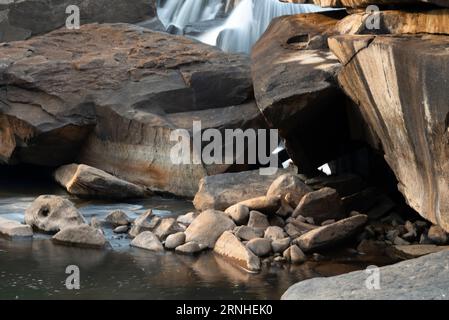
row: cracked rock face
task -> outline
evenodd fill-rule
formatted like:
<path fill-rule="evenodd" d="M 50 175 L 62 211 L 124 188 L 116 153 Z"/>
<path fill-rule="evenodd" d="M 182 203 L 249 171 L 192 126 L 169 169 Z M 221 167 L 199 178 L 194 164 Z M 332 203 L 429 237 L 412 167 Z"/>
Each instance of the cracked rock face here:
<path fill-rule="evenodd" d="M 344 65 L 338 76 L 338 81 L 347 94 L 358 104 L 366 121 L 374 130 L 381 141 L 386 160 L 394 172 L 399 182 L 399 188 L 411 207 L 427 219 L 449 231 L 449 95 L 447 77 L 449 73 L 449 37 L 440 35 L 362 36 L 347 36 L 334 36 L 329 41 L 330 47 Z"/>
<path fill-rule="evenodd" d="M 0 45 L 0 161 L 7 163 L 26 163 L 53 166 L 75 162 L 95 167 L 127 181 L 156 190 L 193 198 L 202 177 L 227 171 L 230 165 L 212 164 L 174 164 L 171 158 L 171 150 L 176 143 L 169 138 L 174 130 L 183 129 L 192 136 L 193 120 L 201 121 L 202 130 L 212 128 L 222 131 L 228 129 L 265 128 L 265 122 L 255 104 L 251 102 L 252 84 L 248 58 L 242 55 L 227 54 L 191 39 L 156 32 L 126 24 L 85 24 L 78 30 L 61 29 L 29 40 L 7 43 Z M 189 161 L 193 162 L 193 150 Z"/>

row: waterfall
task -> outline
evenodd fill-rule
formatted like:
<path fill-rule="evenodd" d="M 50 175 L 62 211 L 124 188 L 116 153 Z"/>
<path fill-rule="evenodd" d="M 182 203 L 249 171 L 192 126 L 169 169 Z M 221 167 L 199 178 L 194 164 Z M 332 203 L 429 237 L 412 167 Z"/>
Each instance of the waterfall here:
<path fill-rule="evenodd" d="M 278 0 L 240 0 L 235 8 L 222 25 L 214 28 L 197 37 L 197 39 L 205 43 L 219 47 L 223 50 L 229 52 L 240 52 L 249 53 L 252 47 L 269 25 L 272 19 L 284 15 L 288 15 L 321 11 L 326 9 L 310 4 L 303 4 L 285 3 Z M 165 26 L 174 25 L 181 29 L 190 23 L 207 20 L 215 19 L 220 12 L 229 4 L 229 0 L 166 0 L 163 6 L 159 8 L 159 16 L 162 22 Z"/>

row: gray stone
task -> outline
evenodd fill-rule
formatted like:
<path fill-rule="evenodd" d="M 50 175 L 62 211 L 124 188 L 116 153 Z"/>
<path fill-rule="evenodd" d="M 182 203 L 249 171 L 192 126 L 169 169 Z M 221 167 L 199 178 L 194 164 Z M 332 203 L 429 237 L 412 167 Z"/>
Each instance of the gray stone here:
<path fill-rule="evenodd" d="M 252 227 L 244 226 L 239 226 L 234 229 L 234 234 L 239 238 L 244 241 L 248 241 L 255 238 L 258 238 L 259 236 Z"/>
<path fill-rule="evenodd" d="M 177 222 L 175 218 L 163 218 L 165 219 L 161 219 L 160 223 L 157 226 L 153 231 L 156 236 L 161 240 L 162 240 L 166 239 L 169 235 L 182 231 Z"/>
<path fill-rule="evenodd" d="M 193 241 L 191 241 L 176 247 L 175 251 L 178 253 L 185 254 L 194 254 L 198 253 L 204 249 L 205 248 L 201 246 L 197 243 Z"/>
<path fill-rule="evenodd" d="M 58 196 L 48 195 L 44 195 L 37 198 L 25 211 L 25 222 L 32 227 L 42 231 L 54 233 L 68 227 L 78 226 L 86 223 L 85 219 L 70 201 Z"/>
<path fill-rule="evenodd" d="M 196 212 L 190 212 L 183 215 L 177 217 L 177 222 L 187 226 L 189 226 L 198 215 Z"/>
<path fill-rule="evenodd" d="M 114 229 L 113 232 L 117 234 L 121 234 L 129 232 L 128 231 L 128 226 L 124 225 L 123 226 L 119 226 Z"/>
<path fill-rule="evenodd" d="M 290 287 L 283 295 L 281 299 L 286 300 L 399 300 L 445 300 L 449 299 L 447 292 L 449 285 L 449 275 L 446 268 L 449 257 L 449 251 L 439 252 L 419 258 L 405 261 L 393 265 L 380 268 L 379 270 L 381 277 L 380 284 L 382 290 L 373 290 L 366 286 L 367 275 L 366 270 L 357 271 L 338 276 L 326 278 L 318 278 L 302 281 Z"/>
<path fill-rule="evenodd" d="M 307 258 L 303 251 L 296 245 L 292 245 L 290 248 L 290 253 L 289 251 L 290 259 L 291 263 L 295 264 L 299 264 L 303 263 L 307 261 Z"/>
<path fill-rule="evenodd" d="M 281 253 L 285 250 L 290 246 L 291 240 L 289 237 L 286 237 L 286 238 L 274 240 L 271 243 L 272 251 L 275 253 Z"/>
<path fill-rule="evenodd" d="M 267 256 L 271 251 L 271 240 L 263 238 L 255 238 L 251 240 L 246 244 L 247 248 L 253 252 L 256 256 L 260 257 Z"/>
<path fill-rule="evenodd" d="M 224 213 L 220 211 L 210 210 L 206 210 L 199 215 L 190 225 L 185 231 L 186 237 L 186 242 L 194 241 L 201 245 L 204 245 L 210 248 L 213 248 L 217 239 L 221 236 L 224 231 L 234 229 L 236 226 L 234 222 Z"/>
<path fill-rule="evenodd" d="M 105 218 L 105 221 L 115 227 L 120 226 L 126 226 L 130 224 L 130 219 L 125 212 L 124 212 L 120 210 L 115 210 L 107 215 Z"/>
<path fill-rule="evenodd" d="M 264 230 L 270 226 L 266 215 L 257 211 L 251 211 L 248 223 L 248 226 L 254 228 L 259 228 Z"/>
<path fill-rule="evenodd" d="M 166 249 L 174 249 L 181 245 L 185 243 L 185 236 L 184 232 L 177 232 L 179 233 L 172 234 L 167 237 L 164 244 Z"/>
<path fill-rule="evenodd" d="M 160 217 L 154 215 L 151 209 L 149 210 L 139 216 L 133 223 L 130 231 L 129 232 L 129 236 L 133 238 L 135 237 L 142 232 L 147 231 L 151 231 L 155 229 L 159 223 L 160 223 L 161 219 Z"/>
<path fill-rule="evenodd" d="M 240 204 L 236 204 L 226 209 L 225 212 L 229 217 L 231 217 L 234 222 L 238 225 L 242 225 L 246 223 L 247 223 L 249 216 L 249 208 Z"/>
<path fill-rule="evenodd" d="M 162 244 L 159 240 L 155 234 L 150 231 L 144 231 L 136 236 L 131 242 L 130 244 L 131 246 L 152 251 L 156 251 L 156 252 L 165 250 L 164 249 Z"/>
<path fill-rule="evenodd" d="M 297 175 L 291 174 L 285 174 L 280 176 L 275 180 L 273 182 L 267 192 L 266 197 L 274 197 L 278 196 L 283 200 L 289 194 L 290 194 L 289 198 L 292 202 L 288 204 L 292 207 L 295 208 L 304 196 L 313 190 L 303 182 Z"/>
<path fill-rule="evenodd" d="M 264 237 L 265 238 L 272 240 L 276 240 L 285 238 L 287 235 L 281 227 L 274 226 L 270 226 L 265 230 Z"/>
<path fill-rule="evenodd" d="M 22 238 L 29 238 L 33 237 L 33 232 L 31 226 L 22 224 L 21 223 L 16 221 L 3 218 L 0 217 L 0 235 L 6 236 L 7 237 L 11 239 Z"/>
<path fill-rule="evenodd" d="M 98 229 L 90 226 L 86 224 L 82 225 L 64 228 L 53 236 L 52 239 L 56 243 L 68 245 L 84 247 L 101 248 L 105 247 L 107 242 L 102 232 Z"/>

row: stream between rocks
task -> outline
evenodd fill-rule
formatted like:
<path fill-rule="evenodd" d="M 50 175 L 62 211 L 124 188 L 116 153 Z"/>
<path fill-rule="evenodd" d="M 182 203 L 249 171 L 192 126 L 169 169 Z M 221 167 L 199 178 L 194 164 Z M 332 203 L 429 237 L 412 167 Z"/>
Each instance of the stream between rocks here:
<path fill-rule="evenodd" d="M 171 252 L 157 253 L 130 247 L 127 235 L 115 235 L 110 228 L 103 228 L 107 239 L 111 245 L 108 249 L 102 250 L 71 247 L 54 244 L 48 235 L 36 233 L 33 240 L 11 241 L 0 237 L 0 299 L 183 299 L 279 299 L 288 287 L 301 280 L 322 276 L 332 276 L 358 270 L 374 264 L 380 266 L 391 263 L 387 258 L 361 256 L 344 249 L 330 253 L 324 253 L 325 261 L 310 261 L 301 265 L 280 264 L 264 265 L 260 273 L 250 274 L 211 252 L 206 252 L 194 257 L 175 254 Z M 120 209 L 126 212 L 131 218 L 135 218 L 147 209 L 152 208 L 155 214 L 162 216 L 177 216 L 193 210 L 192 203 L 184 200 L 155 197 L 130 203 L 117 203 L 81 200 L 69 196 L 55 184 L 48 182 L 37 182 L 31 178 L 13 178 L 6 176 L 6 180 L 0 181 L 0 217 L 23 221 L 24 211 L 36 197 L 42 194 L 56 194 L 65 196 L 75 203 L 88 222 L 93 216 L 102 219 L 112 210 Z M 80 290 L 69 290 L 64 286 L 68 276 L 65 272 L 68 265 L 77 265 L 80 270 Z"/>

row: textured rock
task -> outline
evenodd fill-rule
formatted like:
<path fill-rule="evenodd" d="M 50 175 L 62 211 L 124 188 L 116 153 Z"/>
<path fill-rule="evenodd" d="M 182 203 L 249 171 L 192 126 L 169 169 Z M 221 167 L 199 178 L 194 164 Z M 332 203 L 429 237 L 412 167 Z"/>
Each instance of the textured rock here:
<path fill-rule="evenodd" d="M 67 227 L 72 227 L 81 225 L 86 223 L 84 218 L 70 201 L 58 196 L 48 195 L 43 195 L 34 200 L 32 204 L 25 210 L 25 222 L 32 227 L 42 231 L 53 233 L 57 232 Z"/>
<path fill-rule="evenodd" d="M 325 7 L 339 7 L 358 8 L 362 8 L 366 7 L 370 5 L 404 5 L 425 4 L 429 3 L 434 4 L 445 7 L 449 7 L 449 3 L 445 0 L 313 0 L 314 3 L 320 6 Z"/>
<path fill-rule="evenodd" d="M 61 230 L 52 237 L 52 240 L 57 243 L 76 246 L 84 247 L 103 248 L 107 243 L 107 242 L 102 232 L 98 229 L 90 226 L 86 224 L 82 225 L 76 226 L 70 226 Z"/>
<path fill-rule="evenodd" d="M 151 192 L 145 190 L 144 188 L 120 179 L 101 170 L 85 165 L 72 164 L 63 166 L 57 169 L 54 174 L 55 180 L 66 189 L 68 193 L 82 197 L 95 198 L 119 199 L 134 198 L 140 198 L 146 195 L 151 195 Z"/>
<path fill-rule="evenodd" d="M 260 229 L 264 230 L 270 227 L 268 220 L 266 215 L 257 211 L 251 211 L 248 223 L 248 227 L 250 227 L 256 229 Z"/>
<path fill-rule="evenodd" d="M 448 235 L 441 227 L 437 226 L 431 226 L 429 230 L 427 236 L 429 240 L 433 243 L 440 245 L 443 245 L 447 243 L 448 241 Z"/>
<path fill-rule="evenodd" d="M 305 262 L 306 260 L 307 262 L 307 258 L 303 251 L 296 245 L 292 245 L 289 249 L 289 255 L 291 263 L 296 264 L 300 264 Z"/>
<path fill-rule="evenodd" d="M 271 185 L 267 192 L 266 197 L 270 198 L 279 196 L 281 199 L 285 199 L 285 198 L 289 193 L 290 206 L 295 208 L 304 196 L 308 193 L 312 191 L 312 189 L 306 185 L 304 183 L 297 175 L 291 174 L 284 174 L 276 179 Z"/>
<path fill-rule="evenodd" d="M 449 68 L 449 37 L 436 35 L 396 36 L 353 36 L 348 35 L 329 38 L 329 45 L 333 51 L 345 65 L 338 75 L 338 81 L 346 93 L 358 104 L 365 119 L 381 141 L 386 160 L 399 181 L 399 189 L 405 197 L 409 205 L 427 219 L 449 231 L 449 178 L 448 109 L 449 92 L 446 85 Z"/>
<path fill-rule="evenodd" d="M 227 215 L 220 211 L 210 210 L 206 210 L 199 215 L 185 231 L 186 237 L 186 242 L 194 241 L 201 245 L 211 248 L 213 248 L 218 238 L 227 230 L 233 230 L 236 226 L 234 223 Z"/>
<path fill-rule="evenodd" d="M 449 246 L 440 246 L 429 244 L 419 244 L 415 245 L 399 245 L 393 247 L 389 253 L 390 255 L 392 254 L 396 257 L 403 259 L 411 259 L 420 257 L 426 255 L 443 251 L 449 250 Z"/>
<path fill-rule="evenodd" d="M 367 287 L 367 278 L 372 272 L 368 274 L 365 270 L 358 271 L 334 277 L 322 278 L 318 278 L 302 281 L 290 287 L 283 295 L 281 299 L 286 300 L 371 300 L 448 300 L 447 289 L 449 285 L 449 276 L 446 268 L 449 257 L 449 251 L 432 254 L 417 259 L 409 260 L 393 265 L 380 268 L 379 271 L 381 276 L 380 281 L 381 290 L 375 290 Z"/>
<path fill-rule="evenodd" d="M 160 239 L 163 240 L 168 236 L 170 235 L 181 231 L 181 228 L 179 227 L 177 222 L 175 218 L 163 218 L 165 219 L 161 219 L 160 223 L 157 226 L 153 231 L 156 236 Z"/>
<path fill-rule="evenodd" d="M 110 224 L 114 226 L 114 227 L 128 225 L 130 224 L 130 219 L 125 212 L 124 212 L 120 210 L 116 210 L 110 213 L 105 217 L 105 221 Z"/>
<path fill-rule="evenodd" d="M 265 238 L 272 240 L 277 240 L 285 238 L 287 236 L 282 228 L 277 226 L 270 226 L 265 230 L 264 237 Z"/>
<path fill-rule="evenodd" d="M 155 234 L 150 231 L 144 231 L 138 235 L 132 240 L 130 244 L 131 246 L 152 251 L 162 251 L 164 250 L 163 246 Z"/>
<path fill-rule="evenodd" d="M 269 239 L 260 238 L 257 238 L 250 240 L 246 245 L 247 248 L 257 256 L 260 257 L 267 256 L 271 251 L 271 240 Z"/>
<path fill-rule="evenodd" d="M 251 102 L 252 92 L 249 59 L 242 55 L 229 54 L 191 39 L 165 34 L 127 24 L 88 24 L 77 30 L 60 29 L 25 41 L 12 42 L 0 47 L 0 60 L 4 66 L 0 71 L 0 122 L 3 129 L 0 138 L 0 160 L 12 164 L 19 162 L 51 166 L 75 162 L 88 165 L 113 174 L 120 179 L 158 191 L 193 197 L 203 176 L 226 172 L 232 165 L 196 163 L 197 151 L 189 148 L 186 155 L 190 157 L 190 164 L 175 164 L 171 154 L 177 142 L 169 139 L 179 128 L 186 137 L 186 142 L 192 143 L 193 120 L 201 121 L 202 130 L 210 128 L 221 130 L 229 129 L 264 128 L 266 124 L 254 102 Z"/>
<path fill-rule="evenodd" d="M 147 231 L 151 231 L 155 229 L 160 222 L 161 218 L 153 214 L 152 210 L 149 210 L 139 216 L 133 223 L 130 231 L 129 232 L 130 237 L 135 237 L 142 232 Z"/>
<path fill-rule="evenodd" d="M 175 249 L 175 248 L 184 244 L 185 240 L 185 236 L 184 232 L 180 232 L 173 234 L 169 235 L 165 241 L 165 248 L 170 249 Z"/>
<path fill-rule="evenodd" d="M 234 229 L 234 231 L 235 236 L 236 236 L 242 240 L 244 241 L 248 241 L 255 238 L 258 238 L 259 236 L 254 229 L 254 228 L 247 226 L 240 226 Z"/>
<path fill-rule="evenodd" d="M 291 239 L 288 237 L 286 237 L 286 238 L 274 240 L 271 243 L 272 251 L 275 253 L 281 253 L 285 251 L 290 245 Z"/>
<path fill-rule="evenodd" d="M 177 253 L 186 254 L 195 254 L 203 250 L 203 247 L 201 246 L 197 243 L 193 241 L 186 243 L 177 247 L 175 250 Z"/>
<path fill-rule="evenodd" d="M 226 230 L 220 237 L 217 241 L 214 248 L 214 252 L 230 259 L 238 265 L 249 271 L 260 271 L 260 259 L 255 255 L 240 242 L 237 237 L 230 232 Z"/>
<path fill-rule="evenodd" d="M 0 8 L 0 42 L 19 40 L 25 39 L 33 35 L 45 33 L 63 26 L 69 14 L 66 13 L 66 8 L 70 5 L 75 5 L 79 7 L 80 11 L 80 19 L 82 24 L 96 22 L 101 23 L 110 22 L 125 22 L 132 23 L 140 21 L 156 15 L 156 8 L 154 0 L 136 0 L 132 1 L 124 0 L 49 0 L 25 0 L 23 1 L 2 1 Z"/>
<path fill-rule="evenodd" d="M 316 168 L 339 155 L 340 148 L 349 136 L 346 123 L 345 98 L 335 81 L 335 76 L 341 65 L 335 56 L 331 53 L 326 44 L 327 34 L 346 13 L 339 11 L 332 12 L 293 15 L 274 18 L 269 27 L 252 49 L 252 73 L 257 104 L 267 120 L 272 126 L 279 129 L 279 133 L 286 141 L 286 148 L 291 158 L 301 171 L 300 173 L 315 172 Z M 320 130 L 316 128 L 316 123 L 320 123 Z"/>
<path fill-rule="evenodd" d="M 304 234 L 295 240 L 301 249 L 306 252 L 331 246 L 337 244 L 337 243 L 354 235 L 362 226 L 366 224 L 368 217 L 365 215 L 359 215 L 341 220 L 333 224 L 320 227 Z"/>
<path fill-rule="evenodd" d="M 199 189 L 193 202 L 197 210 L 201 211 L 209 209 L 225 210 L 231 206 L 242 201 L 262 196 L 266 194 L 272 182 L 280 175 L 286 171 L 278 170 L 276 174 L 267 176 L 260 175 L 259 170 L 242 172 L 219 174 L 203 178 L 200 182 Z"/>
<path fill-rule="evenodd" d="M 320 224 L 324 221 L 331 219 L 338 219 L 343 217 L 344 212 L 341 199 L 338 193 L 334 189 L 328 188 L 325 188 L 306 194 L 302 199 L 296 208 L 291 217 L 297 217 L 300 215 L 306 218 L 309 217 L 313 218 L 315 223 Z"/>
<path fill-rule="evenodd" d="M 193 212 L 189 212 L 189 213 L 177 217 L 177 222 L 183 224 L 187 226 L 191 224 L 198 215 L 197 213 Z"/>
<path fill-rule="evenodd" d="M 0 217 L 0 235 L 6 236 L 6 237 L 11 239 L 22 238 L 28 238 L 33 237 L 33 233 L 32 229 L 29 225 L 25 225 L 20 223 L 16 221 L 3 218 Z"/>
<path fill-rule="evenodd" d="M 226 209 L 225 212 L 237 225 L 241 225 L 245 224 L 248 220 L 249 216 L 249 208 L 240 204 L 236 204 Z"/>
<path fill-rule="evenodd" d="M 264 196 L 260 196 L 262 197 L 258 197 L 242 201 L 237 204 L 242 205 L 253 211 L 259 211 L 268 214 L 276 213 L 280 206 L 280 196 L 270 196 L 272 197 Z"/>

